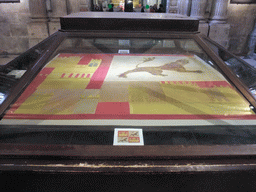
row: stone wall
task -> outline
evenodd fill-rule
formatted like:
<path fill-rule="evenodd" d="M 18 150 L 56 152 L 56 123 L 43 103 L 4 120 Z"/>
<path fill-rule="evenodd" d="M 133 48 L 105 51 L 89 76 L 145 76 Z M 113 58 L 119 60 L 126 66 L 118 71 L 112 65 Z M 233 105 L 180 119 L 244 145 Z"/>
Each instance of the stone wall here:
<path fill-rule="evenodd" d="M 38 43 L 60 28 L 59 17 L 64 15 L 81 11 L 86 11 L 90 10 L 90 0 L 52 0 L 52 11 L 47 12 L 45 7 L 40 7 L 39 2 L 43 3 L 46 0 L 21 0 L 20 3 L 4 3 L 0 4 L 0 55 L 3 51 L 7 51 L 10 54 L 19 54 L 25 51 L 30 47 Z M 200 30 L 216 41 L 223 44 L 225 47 L 225 43 L 222 38 L 229 40 L 229 50 L 236 54 L 246 54 L 248 51 L 248 41 L 256 20 L 256 5 L 246 5 L 228 4 L 228 13 L 227 26 L 223 28 L 223 32 L 215 26 L 209 27 L 213 29 L 211 34 L 206 31 L 209 30 L 208 23 L 201 23 Z M 180 0 L 169 0 L 170 12 L 177 12 L 178 7 Z M 205 15 L 206 18 L 210 18 L 211 4 L 212 0 L 207 0 L 208 4 Z M 223 33 L 230 36 L 226 37 L 218 34 Z M 226 29 L 229 30 L 226 34 Z"/>
<path fill-rule="evenodd" d="M 248 5 L 244 4 L 237 5 L 239 4 L 229 4 L 228 7 L 228 23 L 230 24 L 230 28 L 229 39 L 230 37 L 229 46 L 229 50 L 234 53 L 237 54 L 245 55 L 248 51 L 248 42 L 255 23 L 256 21 L 256 4 L 252 4 Z"/>
<path fill-rule="evenodd" d="M 29 42 L 27 25 L 30 20 L 29 15 L 30 17 L 29 9 L 28 0 L 20 0 L 20 3 L 4 3 L 0 4 L 0 53 L 4 51 L 15 54 L 24 52 L 25 51 L 29 48 Z"/>

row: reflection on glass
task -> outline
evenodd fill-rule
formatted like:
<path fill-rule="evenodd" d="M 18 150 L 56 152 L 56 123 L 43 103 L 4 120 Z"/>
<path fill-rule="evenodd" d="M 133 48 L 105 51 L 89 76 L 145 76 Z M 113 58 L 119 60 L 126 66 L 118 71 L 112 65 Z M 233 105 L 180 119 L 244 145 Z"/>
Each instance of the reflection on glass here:
<path fill-rule="evenodd" d="M 0 92 L 0 104 L 2 104 L 5 99 L 5 94 Z"/>
<path fill-rule="evenodd" d="M 7 64 L 5 65 L 0 66 L 0 92 L 6 94 L 16 85 L 19 80 L 26 72 L 31 66 L 33 64 L 38 60 L 50 45 L 53 41 L 51 40 L 56 36 L 52 36 L 51 38 L 37 45 L 26 52 L 22 54 Z M 5 98 L 6 97 L 2 97 L 1 104 Z"/>
<path fill-rule="evenodd" d="M 217 118 L 226 118 L 231 115 L 237 117 L 254 114 L 249 105 L 216 68 L 215 64 L 193 39 L 139 39 L 135 38 L 123 39 L 111 38 L 107 39 L 99 38 L 92 39 L 80 38 L 67 38 L 56 51 L 54 58 L 46 64 L 31 84 L 24 92 L 22 96 L 6 114 L 4 119 L 34 119 L 47 121 L 52 120 L 64 121 L 69 124 L 78 123 L 85 125 L 93 123 L 99 125 L 101 121 L 110 120 L 115 123 L 125 120 L 131 125 L 137 125 L 140 120 L 147 125 L 149 119 L 158 120 L 153 124 L 161 126 L 167 122 L 176 119 L 191 119 Z M 65 120 L 81 120 L 67 122 Z"/>
<path fill-rule="evenodd" d="M 255 88 L 251 88 L 249 89 L 252 94 L 255 98 L 256 100 L 256 85 Z"/>
<path fill-rule="evenodd" d="M 244 61 L 240 60 L 237 58 L 233 56 L 225 50 L 215 45 L 206 39 L 205 39 L 207 43 L 214 51 L 227 65 L 236 75 L 239 79 L 243 81 L 251 90 L 255 90 L 256 86 L 256 69 L 248 64 Z"/>

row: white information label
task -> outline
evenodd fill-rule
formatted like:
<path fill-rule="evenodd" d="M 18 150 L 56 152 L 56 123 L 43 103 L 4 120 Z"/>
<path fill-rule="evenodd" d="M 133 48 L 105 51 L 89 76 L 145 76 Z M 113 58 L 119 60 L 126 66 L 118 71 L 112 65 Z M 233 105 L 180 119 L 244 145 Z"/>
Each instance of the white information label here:
<path fill-rule="evenodd" d="M 142 129 L 128 128 L 116 128 L 114 131 L 114 138 L 113 145 L 126 146 L 140 146 L 144 145 L 143 133 Z"/>
<path fill-rule="evenodd" d="M 128 50 L 118 50 L 118 53 L 121 54 L 129 54 L 131 52 Z"/>
<path fill-rule="evenodd" d="M 7 74 L 8 75 L 12 75 L 16 77 L 14 78 L 21 78 L 24 74 L 26 71 L 27 70 L 12 70 L 12 71 Z"/>

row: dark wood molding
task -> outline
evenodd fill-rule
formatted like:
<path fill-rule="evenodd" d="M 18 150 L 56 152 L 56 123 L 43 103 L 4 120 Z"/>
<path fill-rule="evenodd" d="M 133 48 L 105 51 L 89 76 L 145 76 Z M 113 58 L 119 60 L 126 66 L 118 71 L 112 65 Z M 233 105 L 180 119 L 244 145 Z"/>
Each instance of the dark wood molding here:
<path fill-rule="evenodd" d="M 230 0 L 230 3 L 233 4 L 256 4 L 256 0 Z"/>
<path fill-rule="evenodd" d="M 20 3 L 20 0 L 0 0 L 0 3 Z"/>
<path fill-rule="evenodd" d="M 87 30 L 85 31 L 92 30 L 109 30 L 140 31 L 175 31 L 190 32 L 194 32 L 198 31 L 199 21 L 197 20 L 190 20 L 186 19 L 182 20 L 168 19 L 136 19 L 104 18 L 84 18 L 62 17 L 61 19 L 60 17 L 61 27 L 62 30 Z"/>

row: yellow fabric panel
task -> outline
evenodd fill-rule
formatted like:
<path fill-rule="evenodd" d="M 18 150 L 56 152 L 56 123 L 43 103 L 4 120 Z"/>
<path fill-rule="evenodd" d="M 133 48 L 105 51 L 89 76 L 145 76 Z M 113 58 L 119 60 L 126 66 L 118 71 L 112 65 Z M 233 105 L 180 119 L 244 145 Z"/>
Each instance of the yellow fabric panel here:
<path fill-rule="evenodd" d="M 189 114 L 184 109 L 179 106 L 172 105 L 170 101 L 168 101 L 165 95 L 161 90 L 161 86 L 158 82 L 159 87 L 157 89 L 157 86 L 153 85 L 154 89 L 150 88 L 150 86 L 151 82 L 147 82 L 147 86 L 140 84 L 134 85 L 134 82 L 133 84 L 129 86 L 129 95 L 130 113 L 133 114 Z"/>
<path fill-rule="evenodd" d="M 161 84 L 162 90 L 157 89 L 151 90 L 145 87 L 139 87 L 135 88 L 134 86 L 129 86 L 129 96 L 130 110 L 131 114 L 203 114 L 216 115 L 247 114 L 254 114 L 250 109 L 248 103 L 233 89 L 229 87 L 225 87 L 201 88 L 195 84 L 185 82 L 176 84 L 172 82 L 169 84 Z M 150 82 L 148 82 L 148 87 L 150 87 Z"/>
<path fill-rule="evenodd" d="M 128 89 L 129 83 L 127 82 L 104 82 L 100 90 L 100 101 L 98 102 L 128 102 L 129 100 L 129 96 Z"/>
<path fill-rule="evenodd" d="M 55 69 L 47 77 L 42 84 L 38 86 L 36 91 L 14 112 L 20 114 L 73 114 L 77 111 L 82 111 L 90 113 L 94 112 L 96 108 L 99 97 L 99 93 L 96 95 L 89 90 L 85 94 L 85 87 L 90 83 L 90 78 L 100 65 L 102 60 L 98 60 L 92 59 L 88 65 L 77 65 L 81 58 L 79 57 L 65 57 L 61 58 L 57 57 L 50 62 L 46 67 L 54 67 Z M 93 105 L 88 105 L 88 110 L 86 107 L 83 109 L 75 109 L 80 107 L 84 102 L 87 103 L 93 98 Z"/>
<path fill-rule="evenodd" d="M 48 104 L 51 99 L 53 95 L 51 94 L 45 95 L 47 94 L 41 95 L 32 95 L 23 103 L 22 104 L 15 112 L 15 114 L 40 114 L 41 111 L 44 106 Z"/>
<path fill-rule="evenodd" d="M 227 103 L 236 103 L 234 104 L 242 103 L 240 104 L 246 105 L 247 104 L 235 90 L 227 86 L 227 87 L 220 86 L 220 87 L 215 86 L 215 87 L 204 88 L 200 88 L 198 85 L 190 83 L 184 82 L 178 83 L 170 82 L 170 84 L 161 84 L 163 90 L 166 96 L 168 96 L 172 98 L 174 98 L 178 96 L 183 102 L 188 102 L 193 103 L 197 102 L 202 103 L 220 103 L 224 104 Z"/>
<path fill-rule="evenodd" d="M 64 67 L 62 68 L 74 66 L 75 67 L 81 59 L 82 58 L 78 56 L 75 56 L 71 57 L 56 57 L 47 64 L 46 67 L 53 67 L 55 68 Z"/>
<path fill-rule="evenodd" d="M 88 90 L 88 93 L 86 93 L 86 90 L 82 89 L 72 90 L 57 89 L 53 90 L 49 90 L 43 91 L 38 90 L 23 103 L 15 112 L 15 114 L 71 114 L 75 114 L 77 111 L 87 113 L 94 113 L 99 99 L 99 95 L 93 95 L 92 90 Z"/>
<path fill-rule="evenodd" d="M 133 114 L 190 114 L 186 112 L 186 111 L 179 107 L 177 107 L 166 102 L 158 103 L 140 102 L 130 102 L 130 113 Z"/>
<path fill-rule="evenodd" d="M 249 107 L 249 104 L 233 89 L 229 87 L 221 87 L 205 88 L 201 88 L 195 84 L 189 84 L 185 83 L 181 84 L 182 83 L 175 84 L 172 82 L 169 84 L 161 84 L 162 87 L 167 99 L 171 102 L 175 103 L 175 105 L 179 105 L 184 108 L 186 108 L 189 113 L 194 114 L 218 114 L 222 115 L 231 114 L 253 114 Z"/>
<path fill-rule="evenodd" d="M 82 67 L 59 67 L 54 69 L 53 73 L 93 73 L 99 68 L 97 67 L 93 67 L 86 66 Z"/>
<path fill-rule="evenodd" d="M 68 89 L 66 90 L 73 89 L 85 89 L 88 84 L 90 80 L 91 79 L 74 79 L 70 78 L 68 79 L 64 79 L 58 80 L 52 79 L 47 79 L 36 89 L 43 89 L 41 90 L 48 89 L 52 90 L 57 89 Z"/>

